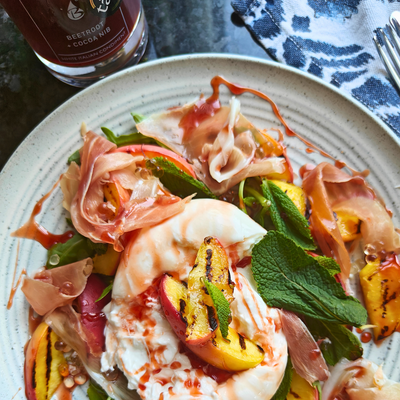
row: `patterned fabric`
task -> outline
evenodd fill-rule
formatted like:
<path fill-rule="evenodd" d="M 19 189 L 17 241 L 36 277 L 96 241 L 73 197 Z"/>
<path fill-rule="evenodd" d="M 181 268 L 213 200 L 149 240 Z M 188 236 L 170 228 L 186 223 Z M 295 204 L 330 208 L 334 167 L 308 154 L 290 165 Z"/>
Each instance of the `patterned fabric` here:
<path fill-rule="evenodd" d="M 231 5 L 244 21 L 248 29 L 252 32 L 269 54 L 274 59 L 315 75 L 349 93 L 375 113 L 384 121 L 400 136 L 400 96 L 388 79 L 372 39 L 376 29 L 385 27 L 392 11 L 400 10 L 400 0 L 234 0 Z"/>

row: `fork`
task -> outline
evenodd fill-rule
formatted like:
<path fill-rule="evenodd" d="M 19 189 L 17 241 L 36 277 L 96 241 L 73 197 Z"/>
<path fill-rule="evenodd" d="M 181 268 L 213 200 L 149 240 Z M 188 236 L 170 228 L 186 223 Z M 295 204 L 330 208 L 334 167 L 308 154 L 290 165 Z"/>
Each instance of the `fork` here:
<path fill-rule="evenodd" d="M 400 92 L 400 60 L 399 56 L 400 52 L 400 11 L 394 11 L 389 18 L 390 24 L 386 24 L 386 29 L 390 37 L 390 41 L 382 28 L 378 29 L 376 34 L 373 39 L 381 59 L 390 77 Z M 390 59 L 389 58 L 383 49 L 381 42 L 383 42 Z"/>

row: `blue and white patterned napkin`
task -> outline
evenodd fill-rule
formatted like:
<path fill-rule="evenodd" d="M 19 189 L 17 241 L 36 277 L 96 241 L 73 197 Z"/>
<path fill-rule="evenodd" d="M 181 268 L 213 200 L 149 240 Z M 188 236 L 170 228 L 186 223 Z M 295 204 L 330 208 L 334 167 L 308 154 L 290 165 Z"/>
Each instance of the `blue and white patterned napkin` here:
<path fill-rule="evenodd" d="M 254 34 L 269 54 L 277 60 L 315 75 L 349 93 L 375 113 L 384 121 L 400 136 L 400 97 L 388 79 L 372 39 L 376 29 L 385 27 L 392 11 L 400 10 L 400 0 L 233 0 L 232 5 L 236 12 L 241 16 L 249 30 Z"/>

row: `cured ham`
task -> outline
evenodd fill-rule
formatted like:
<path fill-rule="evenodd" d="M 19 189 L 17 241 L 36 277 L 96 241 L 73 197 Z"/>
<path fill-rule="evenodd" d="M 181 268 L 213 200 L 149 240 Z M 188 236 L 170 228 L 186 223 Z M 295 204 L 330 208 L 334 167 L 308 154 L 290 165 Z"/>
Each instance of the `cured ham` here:
<path fill-rule="evenodd" d="M 137 125 L 138 130 L 144 135 L 155 138 L 192 163 L 197 176 L 201 180 L 217 195 L 222 194 L 247 177 L 274 175 L 283 176 L 287 170 L 287 160 L 281 157 L 284 151 L 283 146 L 278 143 L 266 134 L 256 129 L 240 112 L 240 101 L 233 97 L 229 106 L 220 106 L 219 101 L 211 102 L 201 97 L 198 101 L 151 116 Z"/>
<path fill-rule="evenodd" d="M 325 383 L 322 390 L 322 396 L 321 400 L 334 400 L 338 399 L 361 400 L 398 400 L 400 397 L 400 384 L 388 379 L 383 372 L 381 367 L 365 359 L 361 358 L 354 361 L 350 361 L 343 359 L 332 369 L 330 378 Z"/>
<path fill-rule="evenodd" d="M 111 243 L 117 251 L 121 251 L 123 247 L 119 239 L 124 233 L 140 228 L 154 225 L 182 211 L 190 198 L 182 200 L 178 197 L 169 194 L 162 186 L 158 179 L 153 177 L 145 180 L 137 177 L 134 172 L 136 168 L 136 161 L 145 159 L 143 155 L 135 156 L 129 153 L 121 152 L 114 152 L 116 145 L 90 131 L 85 136 L 81 157 L 80 180 L 78 189 L 70 205 L 71 217 L 75 228 L 83 235 L 98 243 Z M 115 182 L 119 184 L 125 189 L 131 190 L 130 198 L 120 202 L 118 210 L 109 202 L 104 203 L 104 185 L 109 182 Z M 64 200 L 68 205 L 68 197 Z"/>
<path fill-rule="evenodd" d="M 93 264 L 92 259 L 88 258 L 87 259 L 53 269 L 41 271 L 36 274 L 34 279 L 27 277 L 23 280 L 22 290 L 30 304 L 37 314 L 44 315 L 59 307 L 69 304 L 82 293 L 85 288 L 88 277 L 92 273 Z"/>
<path fill-rule="evenodd" d="M 326 256 L 334 257 L 341 267 L 343 280 L 346 281 L 350 272 L 350 258 L 336 222 L 334 211 L 341 211 L 347 214 L 356 216 L 362 221 L 361 231 L 365 244 L 373 245 L 377 250 L 393 251 L 400 248 L 400 238 L 394 228 L 391 218 L 373 191 L 361 176 L 351 176 L 329 163 L 321 163 L 314 169 L 306 174 L 303 181 L 303 189 L 310 202 L 312 211 L 310 219 L 313 233 L 321 249 Z"/>
<path fill-rule="evenodd" d="M 311 384 L 317 380 L 324 381 L 328 379 L 329 375 L 329 371 L 318 345 L 305 325 L 297 315 L 288 311 L 282 310 L 280 311 L 283 330 L 288 344 L 289 353 L 294 367 L 297 373 Z"/>

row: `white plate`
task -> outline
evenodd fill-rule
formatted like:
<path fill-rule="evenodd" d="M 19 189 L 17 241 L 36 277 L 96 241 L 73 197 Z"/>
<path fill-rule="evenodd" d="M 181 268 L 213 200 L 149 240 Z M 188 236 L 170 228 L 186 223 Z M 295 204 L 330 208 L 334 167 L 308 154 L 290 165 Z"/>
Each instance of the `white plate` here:
<path fill-rule="evenodd" d="M 16 151 L 0 175 L 0 277 L 2 283 L 0 319 L 0 354 L 1 398 L 10 400 L 22 386 L 15 399 L 24 399 L 23 368 L 23 349 L 28 337 L 27 304 L 21 291 L 17 291 L 11 311 L 6 309 L 17 253 L 17 239 L 10 238 L 9 234 L 23 224 L 28 218 L 36 201 L 47 192 L 65 169 L 68 156 L 82 145 L 78 130 L 83 120 L 91 130 L 100 133 L 100 126 L 106 126 L 119 134 L 128 133 L 134 125 L 129 112 L 133 111 L 146 115 L 189 101 L 203 92 L 207 95 L 211 94 L 210 79 L 219 73 L 229 80 L 267 93 L 278 105 L 285 119 L 294 130 L 334 156 L 345 161 L 358 170 L 371 169 L 369 181 L 380 193 L 393 211 L 396 226 L 400 226 L 400 207 L 399 190 L 394 188 L 400 184 L 400 140 L 368 110 L 333 87 L 303 72 L 275 63 L 253 58 L 225 55 L 205 54 L 176 57 L 148 63 L 123 71 L 81 92 L 56 110 L 31 133 Z M 395 380 L 400 381 L 400 334 L 395 333 L 378 348 L 371 344 L 365 346 L 365 357 L 384 365 L 385 372 Z M 246 93 L 241 99 L 243 113 L 260 128 L 279 126 L 267 103 Z M 45 204 L 37 220 L 55 234 L 65 231 L 65 215 L 62 211 L 60 189 Z M 24 267 L 31 273 L 45 263 L 46 252 L 38 243 L 28 240 L 21 240 L 18 258 L 18 274 Z M 286 138 L 295 169 L 307 162 L 319 162 L 322 158 L 315 153 L 307 154 L 304 145 L 296 139 Z M 81 389 L 74 392 L 74 398 L 85 399 L 86 395 Z M 225 103 L 230 95 L 224 87 L 221 98 Z"/>

